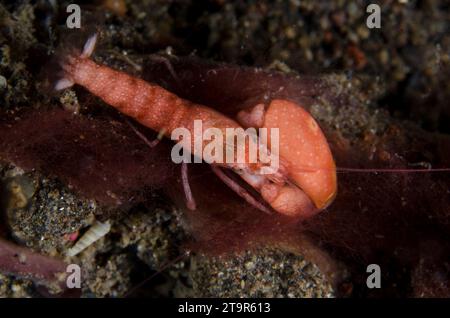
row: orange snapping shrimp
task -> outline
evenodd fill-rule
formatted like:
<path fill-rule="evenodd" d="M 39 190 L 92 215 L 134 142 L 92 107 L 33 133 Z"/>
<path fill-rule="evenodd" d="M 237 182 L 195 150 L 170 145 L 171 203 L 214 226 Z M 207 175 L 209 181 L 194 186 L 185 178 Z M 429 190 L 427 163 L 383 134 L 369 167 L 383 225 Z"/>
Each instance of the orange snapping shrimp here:
<path fill-rule="evenodd" d="M 238 114 L 236 121 L 206 106 L 195 104 L 181 98 L 158 86 L 102 65 L 97 64 L 89 58 L 94 49 L 97 37 L 94 35 L 89 38 L 80 54 L 71 54 L 65 58 L 61 64 L 64 71 L 64 77 L 58 81 L 55 87 L 58 90 L 77 84 L 82 86 L 121 112 L 133 118 L 142 124 L 170 138 L 173 131 L 181 127 L 187 129 L 195 136 L 194 121 L 201 120 L 203 132 L 210 128 L 218 129 L 226 135 L 226 130 L 231 128 L 244 132 L 243 127 L 268 128 L 279 128 L 279 168 L 268 174 L 260 174 L 261 168 L 268 164 L 259 160 L 255 163 L 249 161 L 250 139 L 245 145 L 245 160 L 243 164 L 227 163 L 211 163 L 212 168 L 216 175 L 245 200 L 265 212 L 270 212 L 266 205 L 261 203 L 221 169 L 226 168 L 235 172 L 261 195 L 264 200 L 276 211 L 289 216 L 306 217 L 313 215 L 330 204 L 336 193 L 337 185 L 334 161 L 326 140 L 316 121 L 301 106 L 286 100 L 273 100 L 267 107 L 261 104 L 248 111 L 243 111 Z M 189 208 L 195 209 L 195 203 L 189 188 L 186 165 L 182 165 L 182 181 Z M 258 139 L 257 147 L 268 148 L 272 142 L 269 138 L 265 144 Z M 184 149 L 192 150 L 184 140 L 178 140 Z M 210 162 L 204 156 L 200 159 Z M 224 150 L 228 144 L 224 141 Z"/>

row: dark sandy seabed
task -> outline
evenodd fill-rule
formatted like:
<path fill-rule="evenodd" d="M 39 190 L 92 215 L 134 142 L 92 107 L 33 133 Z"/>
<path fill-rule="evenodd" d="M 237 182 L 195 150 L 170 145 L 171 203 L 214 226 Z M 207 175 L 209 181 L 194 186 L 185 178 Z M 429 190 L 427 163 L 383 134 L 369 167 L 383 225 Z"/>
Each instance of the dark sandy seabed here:
<path fill-rule="evenodd" d="M 367 1 L 224 1 L 220 0 L 152 1 L 124 1 L 78 2 L 85 11 L 95 12 L 97 26 L 101 31 L 101 44 L 95 55 L 96 61 L 130 72 L 139 68 L 149 54 L 164 53 L 179 56 L 193 55 L 204 59 L 292 74 L 324 75 L 339 90 L 351 97 L 353 107 L 312 107 L 311 112 L 320 123 L 335 130 L 349 140 L 372 142 L 394 126 L 409 134 L 450 134 L 449 27 L 450 9 L 448 1 L 382 1 L 382 28 L 370 31 L 365 25 Z M 157 191 L 151 195 L 152 206 L 135 206 L 119 214 L 107 211 L 93 200 L 86 200 L 58 179 L 35 171 L 25 171 L 4 160 L 0 166 L 2 221 L 6 226 L 0 233 L 10 240 L 46 255 L 61 257 L 71 244 L 66 235 L 79 230 L 83 233 L 97 218 L 114 220 L 110 233 L 70 261 L 83 265 L 83 297 L 111 297 L 132 296 L 165 297 L 305 297 L 370 296 L 353 282 L 351 275 L 336 285 L 313 260 L 300 252 L 273 246 L 265 246 L 218 257 L 198 252 L 183 256 L 183 246 L 190 234 L 183 222 L 183 213 Z M 42 87 L 42 69 L 64 36 L 65 7 L 72 1 L 1 1 L 0 9 L 0 108 L 9 114 L 27 109 L 64 108 L 80 107 L 80 117 L 90 112 L 89 100 L 81 88 L 71 89 L 59 95 L 49 94 Z M 450 264 L 441 262 L 430 278 L 418 260 L 418 267 L 409 268 L 397 287 L 390 286 L 386 294 L 375 292 L 374 296 L 449 296 Z M 20 276 L 0 272 L 0 297 L 35 297 L 46 293 L 32 281 Z M 446 198 L 443 209 L 447 211 L 440 220 L 448 234 L 449 214 Z M 422 284 L 426 280 L 437 284 L 436 288 Z"/>

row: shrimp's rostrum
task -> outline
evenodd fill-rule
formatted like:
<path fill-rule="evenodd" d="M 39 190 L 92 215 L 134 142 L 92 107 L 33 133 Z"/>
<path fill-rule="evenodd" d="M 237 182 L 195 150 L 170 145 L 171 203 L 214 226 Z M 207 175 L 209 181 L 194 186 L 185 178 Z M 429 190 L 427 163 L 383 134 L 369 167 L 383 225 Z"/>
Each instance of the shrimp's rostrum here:
<path fill-rule="evenodd" d="M 260 104 L 249 110 L 241 111 L 234 120 L 206 106 L 195 104 L 179 97 L 163 88 L 127 74 L 96 63 L 88 57 L 93 51 L 97 35 L 93 35 L 87 42 L 81 54 L 74 54 L 64 57 L 61 63 L 65 76 L 56 83 L 55 89 L 63 89 L 77 83 L 121 112 L 133 118 L 141 124 L 165 135 L 170 138 L 172 131 L 177 128 L 187 128 L 194 136 L 194 120 L 201 120 L 203 131 L 210 128 L 220 129 L 225 137 L 226 128 L 279 128 L 279 147 L 280 167 L 271 174 L 260 174 L 260 168 L 268 164 L 263 162 L 249 163 L 248 149 L 245 149 L 245 164 L 225 163 L 213 163 L 218 167 L 212 170 L 235 191 L 250 203 L 264 211 L 264 205 L 255 203 L 255 199 L 249 197 L 249 193 L 234 182 L 223 179 L 227 176 L 216 169 L 227 168 L 237 172 L 240 177 L 261 194 L 262 198 L 276 211 L 285 215 L 305 217 L 311 216 L 327 206 L 333 200 L 337 188 L 335 164 L 327 142 L 319 126 L 309 113 L 295 103 L 285 100 L 272 100 L 268 106 Z M 267 144 L 258 143 L 258 147 L 269 147 L 271 142 L 269 138 Z M 225 139 L 223 150 L 227 147 Z"/>

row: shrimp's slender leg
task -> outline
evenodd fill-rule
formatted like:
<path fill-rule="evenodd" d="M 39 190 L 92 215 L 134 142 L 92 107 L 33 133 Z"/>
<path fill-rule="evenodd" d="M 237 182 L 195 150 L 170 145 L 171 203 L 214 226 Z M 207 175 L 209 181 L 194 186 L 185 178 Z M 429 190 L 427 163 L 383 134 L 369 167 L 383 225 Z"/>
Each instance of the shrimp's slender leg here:
<path fill-rule="evenodd" d="M 186 197 L 186 206 L 191 210 L 196 210 L 196 203 L 194 198 L 189 184 L 188 175 L 188 169 L 187 165 L 188 164 L 183 161 L 181 164 L 181 173 L 183 189 Z"/>
<path fill-rule="evenodd" d="M 151 148 L 152 148 L 159 144 L 160 140 L 161 141 L 164 134 L 164 131 L 160 131 L 156 139 L 152 141 L 148 140 L 148 138 L 143 135 L 130 121 L 126 120 L 126 122 L 132 129 L 136 134 L 139 137 Z"/>
<path fill-rule="evenodd" d="M 219 167 L 212 165 L 211 164 L 212 171 L 228 186 L 236 193 L 250 204 L 256 208 L 268 214 L 272 214 L 272 212 L 266 207 L 255 199 L 252 195 L 236 182 L 226 175 Z"/>
<path fill-rule="evenodd" d="M 182 184 L 186 199 L 186 206 L 191 210 L 196 210 L 196 203 L 194 198 L 189 184 L 188 175 L 188 170 L 186 162 L 182 162 L 181 170 Z M 155 147 L 159 143 L 163 136 L 164 132 L 159 132 L 157 139 L 150 141 L 140 132 L 137 129 L 130 121 L 126 120 L 127 123 L 140 138 L 151 148 Z"/>
<path fill-rule="evenodd" d="M 166 57 L 159 55 L 154 54 L 150 56 L 151 57 L 149 58 L 158 63 L 163 63 L 166 67 L 171 75 L 175 80 L 179 88 L 183 88 L 182 83 L 180 79 L 176 73 L 170 60 Z"/>

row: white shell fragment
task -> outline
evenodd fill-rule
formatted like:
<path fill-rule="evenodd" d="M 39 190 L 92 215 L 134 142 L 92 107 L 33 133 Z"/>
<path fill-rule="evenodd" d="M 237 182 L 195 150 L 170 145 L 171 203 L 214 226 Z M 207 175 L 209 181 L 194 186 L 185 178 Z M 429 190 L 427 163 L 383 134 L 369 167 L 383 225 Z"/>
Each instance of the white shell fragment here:
<path fill-rule="evenodd" d="M 95 33 L 89 37 L 84 46 L 83 49 L 81 56 L 83 58 L 87 58 L 91 56 L 95 48 L 95 47 L 97 40 L 97 34 Z"/>
<path fill-rule="evenodd" d="M 107 234 L 111 230 L 111 225 L 109 221 L 103 222 L 96 221 L 82 237 L 76 242 L 74 246 L 70 248 L 67 252 L 67 256 L 72 257 L 78 254 L 98 240 Z"/>
<path fill-rule="evenodd" d="M 74 82 L 69 79 L 65 78 L 62 78 L 56 82 L 54 89 L 58 91 L 61 90 L 68 88 L 74 85 Z"/>

